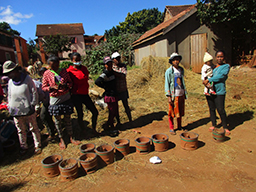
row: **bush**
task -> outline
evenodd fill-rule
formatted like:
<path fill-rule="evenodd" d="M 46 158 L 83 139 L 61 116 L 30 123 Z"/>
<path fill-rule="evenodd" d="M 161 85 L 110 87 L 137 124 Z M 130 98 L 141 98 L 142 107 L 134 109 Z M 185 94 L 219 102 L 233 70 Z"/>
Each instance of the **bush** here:
<path fill-rule="evenodd" d="M 60 62 L 60 63 L 59 67 L 62 68 L 67 68 L 71 65 L 72 65 L 74 64 L 70 61 L 64 61 Z"/>

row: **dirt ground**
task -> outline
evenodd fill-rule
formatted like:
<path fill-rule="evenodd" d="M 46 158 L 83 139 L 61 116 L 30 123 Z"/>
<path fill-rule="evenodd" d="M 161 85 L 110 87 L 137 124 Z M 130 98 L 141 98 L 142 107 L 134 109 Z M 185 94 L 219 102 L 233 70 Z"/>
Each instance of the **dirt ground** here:
<path fill-rule="evenodd" d="M 256 68 L 236 68 L 231 70 L 227 82 L 226 108 L 231 134 L 224 143 L 216 143 L 208 129 L 211 125 L 209 118 L 208 109 L 200 79 L 200 75 L 187 71 L 185 80 L 188 88 L 189 97 L 186 103 L 185 115 L 183 119 L 183 124 L 188 130 L 199 134 L 199 148 L 194 151 L 183 150 L 180 145 L 180 135 L 183 131 L 177 131 L 177 136 L 170 135 L 168 131 L 168 121 L 166 112 L 168 107 L 163 90 L 163 85 L 159 86 L 155 81 L 145 79 L 140 81 L 145 83 L 136 85 L 131 83 L 140 68 L 128 72 L 128 80 L 130 95 L 129 103 L 132 109 L 133 123 L 128 123 L 121 103 L 120 109 L 122 125 L 120 135 L 113 137 L 106 135 L 98 138 L 82 139 L 82 143 L 94 143 L 98 146 L 104 143 L 113 145 L 114 141 L 121 138 L 130 139 L 131 153 L 127 156 L 121 158 L 117 156 L 114 163 L 105 167 L 100 167 L 95 173 L 86 175 L 80 170 L 78 179 L 70 182 L 60 182 L 60 176 L 51 179 L 43 177 L 41 160 L 52 154 L 61 154 L 64 159 L 71 158 L 79 158 L 79 147 L 71 144 L 63 151 L 59 150 L 58 145 L 44 143 L 44 148 L 42 154 L 35 156 L 28 154 L 24 157 L 20 157 L 17 153 L 6 155 L 5 159 L 0 162 L 0 191 L 86 191 L 90 192 L 99 191 L 113 192 L 126 191 L 171 191 L 204 192 L 229 191 L 236 192 L 240 191 L 249 192 L 256 191 L 256 144 L 255 140 L 256 132 L 256 122 L 255 118 L 256 106 L 255 102 L 256 96 Z M 149 154 L 141 155 L 135 152 L 135 138 L 142 136 L 150 137 L 158 132 L 168 134 L 170 147 L 166 152 L 157 152 L 152 150 Z M 156 155 L 162 160 L 162 164 L 150 164 L 149 159 Z M 99 122 L 106 122 L 106 110 L 101 110 L 99 116 Z M 158 80 L 163 84 L 163 79 Z"/>

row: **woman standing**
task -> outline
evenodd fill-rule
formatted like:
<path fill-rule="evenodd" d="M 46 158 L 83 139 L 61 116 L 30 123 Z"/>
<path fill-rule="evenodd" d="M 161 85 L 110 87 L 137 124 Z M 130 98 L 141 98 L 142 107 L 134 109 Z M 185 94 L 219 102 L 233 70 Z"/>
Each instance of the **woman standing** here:
<path fill-rule="evenodd" d="M 46 92 L 49 92 L 50 96 L 50 104 L 48 108 L 49 112 L 51 116 L 54 116 L 55 120 L 55 126 L 58 132 L 58 133 L 60 140 L 60 144 L 59 142 L 60 149 L 65 149 L 66 147 L 65 143 L 63 139 L 62 129 L 61 122 L 61 115 L 64 115 L 64 119 L 66 127 L 66 129 L 70 138 L 70 142 L 76 145 L 80 144 L 80 142 L 73 139 L 73 132 L 72 128 L 71 117 L 70 117 L 73 112 L 73 105 L 71 101 L 71 97 L 69 91 L 72 87 L 72 82 L 68 73 L 65 69 L 60 69 L 59 66 L 59 60 L 56 56 L 52 56 L 47 61 L 49 65 L 50 69 L 46 71 L 45 72 L 43 76 L 42 86 L 42 90 Z"/>
<path fill-rule="evenodd" d="M 38 98 L 37 91 L 35 85 L 30 76 L 23 72 L 21 67 L 11 61 L 6 61 L 3 66 L 3 73 L 8 75 L 9 79 L 8 86 L 8 99 L 9 111 L 10 115 L 14 117 L 14 121 L 17 129 L 20 143 L 20 153 L 23 154 L 27 151 L 28 148 L 26 140 L 27 140 L 27 123 L 29 123 L 30 130 L 32 133 L 34 139 L 35 155 L 41 153 L 41 138 L 36 119 L 35 106 L 38 102 Z"/>
<path fill-rule="evenodd" d="M 95 134 L 99 134 L 96 130 L 97 119 L 98 115 L 98 111 L 88 94 L 89 92 L 89 82 L 88 84 L 89 73 L 86 67 L 82 65 L 81 64 L 81 55 L 78 53 L 74 53 L 71 55 L 71 59 L 73 63 L 73 66 L 71 66 L 66 70 L 68 71 L 73 82 L 73 86 L 71 90 L 72 96 L 72 100 L 77 112 L 78 118 L 78 122 L 81 129 L 85 128 L 84 127 L 83 118 L 83 108 L 82 106 L 83 104 L 91 111 L 92 115 L 92 128 Z"/>
<path fill-rule="evenodd" d="M 206 86 L 209 82 L 213 82 L 216 94 L 217 95 L 206 96 L 207 101 L 208 103 L 210 114 L 210 118 L 212 123 L 212 127 L 209 128 L 209 131 L 213 131 L 213 130 L 216 126 L 216 108 L 221 118 L 223 128 L 225 129 L 226 135 L 230 135 L 230 132 L 227 127 L 227 118 L 225 110 L 225 102 L 226 88 L 225 83 L 228 77 L 228 74 L 230 69 L 230 65 L 225 63 L 224 62 L 225 55 L 224 51 L 217 51 L 215 56 L 216 56 L 217 65 L 215 69 L 213 71 L 213 75 L 212 77 L 208 79 L 203 81 L 203 84 Z"/>

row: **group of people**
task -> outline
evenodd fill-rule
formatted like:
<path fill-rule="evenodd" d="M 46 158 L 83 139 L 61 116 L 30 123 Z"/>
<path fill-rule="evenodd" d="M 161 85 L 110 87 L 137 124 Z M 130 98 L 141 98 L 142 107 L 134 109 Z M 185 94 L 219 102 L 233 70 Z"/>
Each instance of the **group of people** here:
<path fill-rule="evenodd" d="M 217 51 L 215 56 L 217 64 L 216 67 L 213 63 L 213 57 L 207 52 L 205 53 L 204 58 L 204 64 L 201 70 L 202 81 L 205 87 L 204 89 L 204 93 L 206 97 L 209 108 L 210 118 L 212 125 L 209 129 L 210 132 L 214 130 L 217 126 L 216 117 L 216 108 L 221 118 L 223 128 L 224 128 L 226 135 L 231 135 L 229 128 L 228 130 L 227 118 L 225 110 L 225 102 L 226 88 L 225 83 L 228 77 L 228 74 L 230 69 L 230 65 L 225 63 L 225 55 L 224 51 L 219 50 L 221 51 Z M 184 80 L 184 69 L 179 65 L 181 60 L 182 60 L 182 56 L 176 53 L 172 53 L 168 62 L 172 65 L 166 70 L 165 77 L 165 94 L 168 100 L 169 106 L 169 111 L 168 115 L 170 134 L 175 135 L 176 133 L 174 127 L 174 117 L 178 118 L 177 119 L 177 129 L 183 129 L 182 124 L 182 116 L 184 116 L 185 106 L 185 99 L 187 98 L 187 94 L 185 85 Z"/>
<path fill-rule="evenodd" d="M 28 149 L 26 140 L 27 136 L 27 129 L 31 130 L 34 140 L 35 154 L 41 153 L 41 137 L 37 122 L 38 108 L 42 108 L 39 116 L 46 126 L 49 134 L 49 139 L 54 139 L 56 131 L 60 140 L 59 145 L 60 149 L 65 149 L 66 145 L 63 139 L 63 125 L 61 122 L 63 116 L 67 133 L 68 133 L 70 142 L 76 145 L 80 144 L 80 141 L 74 139 L 73 135 L 74 131 L 72 126 L 71 117 L 74 107 L 76 108 L 80 130 L 84 130 L 83 113 L 83 103 L 92 114 L 92 129 L 95 135 L 99 135 L 96 129 L 98 115 L 98 111 L 89 95 L 89 72 L 87 68 L 82 65 L 80 53 L 73 53 L 71 56 L 72 65 L 67 69 L 63 69 L 59 68 L 59 58 L 55 56 L 51 56 L 48 60 L 49 70 L 43 67 L 39 70 L 42 80 L 33 80 L 26 71 L 12 61 L 6 61 L 3 66 L 3 74 L 9 76 L 8 89 L 8 107 L 10 115 L 13 117 L 18 133 L 20 144 L 20 151 L 23 155 Z M 118 101 L 121 100 L 125 109 L 129 121 L 132 121 L 131 111 L 128 104 L 129 95 L 126 81 L 127 69 L 125 64 L 121 63 L 121 58 L 120 53 L 116 52 L 111 55 L 103 58 L 104 69 L 102 74 L 96 79 L 95 84 L 105 90 L 104 95 L 104 102 L 107 103 L 109 114 L 105 129 L 114 129 L 114 118 L 117 122 L 116 127 L 120 124 Z M 222 51 L 216 51 L 216 55 L 217 66 L 213 65 L 213 58 L 209 53 L 205 53 L 204 60 L 204 65 L 202 68 L 202 79 L 205 86 L 204 92 L 208 103 L 212 125 L 209 129 L 211 132 L 216 126 L 216 108 L 220 116 L 226 134 L 230 134 L 227 124 L 227 119 L 225 109 L 225 97 L 226 91 L 225 86 L 225 82 L 228 76 L 230 65 L 225 63 L 224 58 L 226 54 Z M 177 117 L 177 125 L 178 129 L 183 129 L 182 124 L 182 116 L 184 116 L 185 106 L 185 101 L 187 94 L 184 78 L 184 69 L 179 64 L 183 57 L 177 53 L 172 53 L 168 62 L 172 65 L 165 71 L 165 94 L 168 99 L 169 107 L 169 111 L 168 115 L 170 134 L 175 135 L 176 133 L 174 127 L 174 118 Z M 41 100 L 41 106 L 38 105 Z"/>
<path fill-rule="evenodd" d="M 82 65 L 80 53 L 73 53 L 71 56 L 72 65 L 67 69 L 63 69 L 59 68 L 59 58 L 55 56 L 51 56 L 47 61 L 49 69 L 42 67 L 39 71 L 42 76 L 41 81 L 33 80 L 29 75 L 29 73 L 12 61 L 6 61 L 3 66 L 3 74 L 9 76 L 8 89 L 8 96 L 9 114 L 13 117 L 18 134 L 20 143 L 20 153 L 24 154 L 28 149 L 26 140 L 27 136 L 27 129 L 31 130 L 34 140 L 35 154 L 42 153 L 40 133 L 37 122 L 37 116 L 38 114 L 46 126 L 49 134 L 49 140 L 54 139 L 56 131 L 60 140 L 59 145 L 60 149 L 65 149 L 66 145 L 63 138 L 62 116 L 65 123 L 65 128 L 69 136 L 70 142 L 76 145 L 80 144 L 80 141 L 74 139 L 73 129 L 71 119 L 71 115 L 75 106 L 77 113 L 80 130 L 84 130 L 83 113 L 83 103 L 92 114 L 92 129 L 95 135 L 99 135 L 96 129 L 98 115 L 98 111 L 89 95 L 89 73 L 86 67 Z M 128 104 L 128 100 L 129 96 L 127 88 L 126 78 L 127 70 L 126 65 L 121 63 L 121 57 L 119 53 L 115 51 L 108 59 L 104 58 L 104 64 L 105 68 L 103 72 L 106 76 L 101 75 L 96 81 L 96 84 L 105 89 L 104 97 L 109 109 L 109 115 L 106 129 L 114 129 L 114 118 L 116 118 L 117 124 L 121 124 L 118 109 L 118 100 L 122 100 L 129 121 L 132 121 L 131 111 Z M 39 106 L 41 100 L 41 110 L 40 114 L 37 113 Z"/>

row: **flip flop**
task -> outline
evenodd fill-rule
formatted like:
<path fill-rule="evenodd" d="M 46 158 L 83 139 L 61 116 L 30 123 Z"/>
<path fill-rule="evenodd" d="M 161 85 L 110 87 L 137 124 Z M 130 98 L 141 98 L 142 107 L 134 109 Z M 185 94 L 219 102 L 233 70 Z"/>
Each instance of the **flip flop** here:
<path fill-rule="evenodd" d="M 65 143 L 63 147 L 60 142 L 59 145 L 59 146 L 61 150 L 67 149 L 66 148 Z"/>
<path fill-rule="evenodd" d="M 213 126 L 209 128 L 209 132 L 212 132 L 213 131 L 215 127 Z"/>
<path fill-rule="evenodd" d="M 225 136 L 229 136 L 231 133 L 228 129 L 225 129 Z"/>
<path fill-rule="evenodd" d="M 175 133 L 174 129 L 170 129 L 170 134 L 172 135 L 176 135 L 176 131 Z"/>

